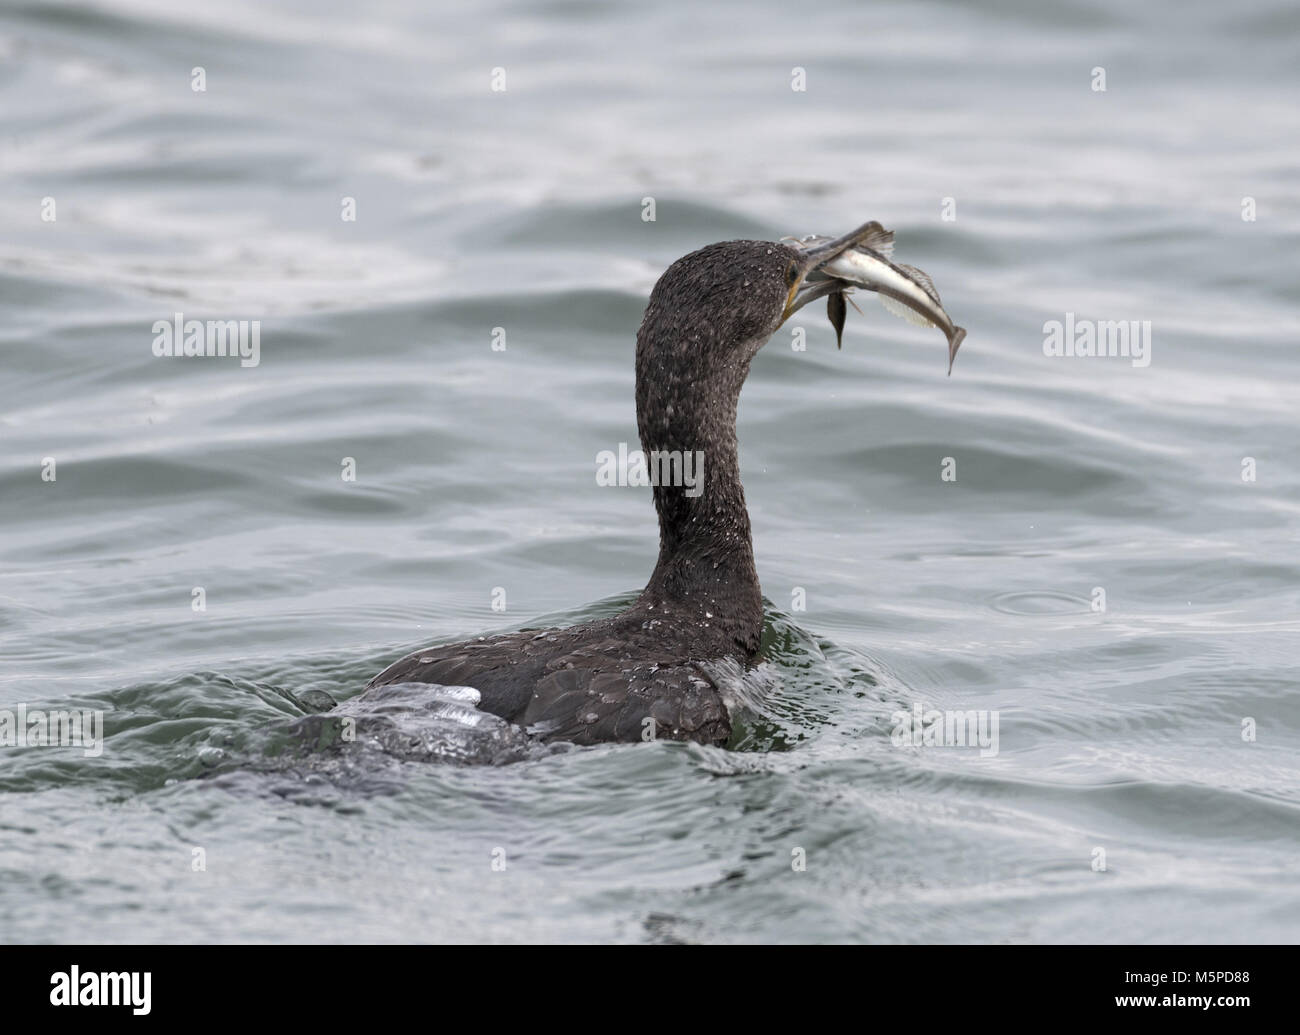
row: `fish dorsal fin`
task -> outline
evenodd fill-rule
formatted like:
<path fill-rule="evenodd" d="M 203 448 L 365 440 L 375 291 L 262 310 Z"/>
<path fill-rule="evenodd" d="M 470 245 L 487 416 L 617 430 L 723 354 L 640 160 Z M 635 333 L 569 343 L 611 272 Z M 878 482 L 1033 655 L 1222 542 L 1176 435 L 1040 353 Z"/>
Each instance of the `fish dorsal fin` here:
<path fill-rule="evenodd" d="M 917 326 L 928 328 L 934 328 L 936 324 L 914 309 L 888 295 L 882 293 L 877 296 L 883 307 L 889 312 Z"/>
<path fill-rule="evenodd" d="M 916 267 L 904 264 L 895 264 L 915 281 L 933 300 L 938 305 L 942 305 L 938 291 L 930 277 L 923 271 Z"/>
<path fill-rule="evenodd" d="M 880 223 L 875 222 L 871 231 L 859 242 L 860 246 L 873 250 L 887 259 L 891 258 L 894 247 L 894 232 L 883 228 Z"/>

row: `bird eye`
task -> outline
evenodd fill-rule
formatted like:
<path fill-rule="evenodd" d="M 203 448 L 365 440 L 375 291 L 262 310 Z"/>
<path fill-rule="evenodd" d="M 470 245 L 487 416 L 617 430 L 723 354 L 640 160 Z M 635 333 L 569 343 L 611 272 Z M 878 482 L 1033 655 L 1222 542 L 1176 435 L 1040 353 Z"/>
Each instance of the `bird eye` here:
<path fill-rule="evenodd" d="M 791 262 L 788 267 L 785 276 L 785 281 L 788 286 L 792 286 L 797 278 L 798 272 L 797 264 Z"/>

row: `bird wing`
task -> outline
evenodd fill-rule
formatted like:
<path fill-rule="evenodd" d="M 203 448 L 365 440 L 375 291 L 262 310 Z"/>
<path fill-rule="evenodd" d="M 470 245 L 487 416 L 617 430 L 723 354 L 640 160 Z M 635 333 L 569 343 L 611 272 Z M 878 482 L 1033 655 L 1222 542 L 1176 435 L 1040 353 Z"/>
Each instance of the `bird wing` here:
<path fill-rule="evenodd" d="M 630 656 L 627 643 L 618 636 L 592 641 L 588 625 L 585 636 L 571 636 L 568 630 L 523 631 L 414 651 L 373 678 L 366 688 L 411 682 L 473 687 L 482 695 L 478 708 L 525 726 L 546 741 L 564 740 L 579 744 L 660 739 L 725 743 L 730 734 L 730 720 L 722 697 L 712 680 L 696 664 Z"/>
<path fill-rule="evenodd" d="M 398 660 L 374 677 L 367 685 L 366 690 L 385 685 L 410 682 L 472 687 L 480 692 L 479 709 L 507 719 L 514 719 L 526 706 L 532 695 L 534 682 L 544 674 L 546 659 L 536 645 L 537 632 L 523 631 L 417 650 Z"/>
<path fill-rule="evenodd" d="M 696 665 L 688 664 L 665 667 L 651 663 L 607 668 L 557 668 L 537 683 L 535 699 L 525 713 L 524 722 L 544 739 L 586 744 L 616 741 L 689 740 L 723 745 L 730 738 L 730 718 L 718 688 Z"/>

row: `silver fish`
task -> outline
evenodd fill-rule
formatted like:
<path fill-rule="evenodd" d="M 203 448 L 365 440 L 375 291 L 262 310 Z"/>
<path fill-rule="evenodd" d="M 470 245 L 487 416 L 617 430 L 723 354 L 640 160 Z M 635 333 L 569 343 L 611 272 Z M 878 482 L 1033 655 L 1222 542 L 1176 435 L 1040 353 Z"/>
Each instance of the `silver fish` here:
<path fill-rule="evenodd" d="M 819 272 L 876 294 L 889 312 L 919 326 L 940 328 L 947 336 L 949 348 L 949 376 L 957 352 L 966 334 L 965 329 L 955 325 L 942 306 L 938 292 L 929 276 L 917 267 L 892 262 L 894 234 L 876 223 L 876 229 L 861 241 L 821 267 Z M 837 332 L 837 343 L 842 329 L 845 312 L 842 292 L 834 292 L 828 300 L 828 313 Z M 801 238 L 782 238 L 784 242 L 799 248 L 811 247 L 832 240 L 824 235 L 809 235 Z"/>

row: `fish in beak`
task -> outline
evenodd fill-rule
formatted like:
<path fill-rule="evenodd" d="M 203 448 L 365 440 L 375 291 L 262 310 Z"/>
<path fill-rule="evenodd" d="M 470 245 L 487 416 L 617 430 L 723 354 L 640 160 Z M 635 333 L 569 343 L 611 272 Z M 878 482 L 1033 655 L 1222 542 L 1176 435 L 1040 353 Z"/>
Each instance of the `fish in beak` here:
<path fill-rule="evenodd" d="M 879 222 L 873 221 L 840 238 L 833 239 L 818 235 L 809 235 L 803 238 L 783 238 L 782 243 L 789 244 L 801 252 L 796 278 L 790 288 L 783 316 L 783 321 L 812 301 L 854 285 L 850 283 L 837 282 L 835 278 L 822 273 L 822 267 L 862 241 L 873 238 L 881 229 Z"/>
<path fill-rule="evenodd" d="M 802 253 L 799 275 L 790 291 L 784 319 L 816 298 L 828 297 L 828 316 L 836 330 L 838 346 L 846 316 L 845 295 L 854 288 L 874 292 L 888 311 L 919 326 L 940 328 L 948 339 L 950 376 L 956 353 L 966 334 L 965 329 L 955 325 L 942 306 L 938 292 L 929 276 L 918 268 L 892 262 L 894 234 L 874 221 L 843 237 L 834 239 L 819 235 L 781 239 Z"/>

